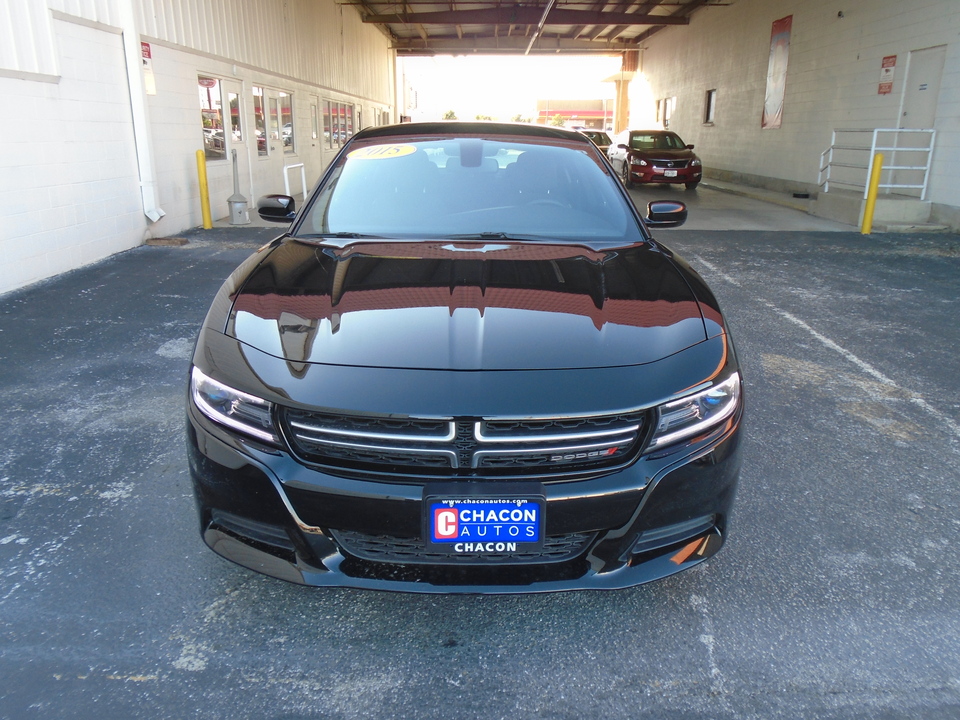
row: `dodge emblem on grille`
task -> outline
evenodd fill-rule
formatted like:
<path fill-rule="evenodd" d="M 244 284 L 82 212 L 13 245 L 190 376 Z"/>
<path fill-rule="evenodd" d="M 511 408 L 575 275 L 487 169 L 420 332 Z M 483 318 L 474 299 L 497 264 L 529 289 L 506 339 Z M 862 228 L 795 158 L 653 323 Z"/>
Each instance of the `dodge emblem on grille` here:
<path fill-rule="evenodd" d="M 600 450 L 553 455 L 549 458 L 551 462 L 560 462 L 589 459 L 610 456 L 616 453 L 620 447 L 613 447 Z"/>

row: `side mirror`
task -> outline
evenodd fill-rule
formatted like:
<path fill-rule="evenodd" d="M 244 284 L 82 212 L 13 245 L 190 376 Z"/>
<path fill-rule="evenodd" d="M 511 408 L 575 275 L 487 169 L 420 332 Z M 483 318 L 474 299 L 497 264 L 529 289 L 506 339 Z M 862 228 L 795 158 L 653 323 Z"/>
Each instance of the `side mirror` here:
<path fill-rule="evenodd" d="M 272 194 L 261 197 L 258 201 L 257 208 L 259 216 L 264 220 L 272 222 L 284 223 L 288 223 L 293 221 L 296 215 L 296 211 L 294 198 L 289 196 L 277 194 Z"/>
<path fill-rule="evenodd" d="M 621 143 L 616 146 L 620 149 L 629 150 L 630 148 L 625 144 Z"/>
<path fill-rule="evenodd" d="M 686 149 L 692 150 L 694 149 L 694 145 L 692 144 L 688 144 L 687 146 L 686 144 Z"/>
<path fill-rule="evenodd" d="M 685 223 L 687 216 L 687 209 L 684 203 L 677 201 L 662 200 L 650 202 L 647 207 L 647 212 L 646 223 L 649 227 L 656 228 L 666 228 L 677 227 Z"/>

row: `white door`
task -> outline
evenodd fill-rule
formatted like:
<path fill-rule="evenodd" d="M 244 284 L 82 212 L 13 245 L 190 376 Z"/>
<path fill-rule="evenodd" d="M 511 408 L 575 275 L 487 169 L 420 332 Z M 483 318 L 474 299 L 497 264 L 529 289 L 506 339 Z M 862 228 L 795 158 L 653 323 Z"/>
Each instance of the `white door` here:
<path fill-rule="evenodd" d="M 900 121 L 900 128 L 916 129 L 933 127 L 936 116 L 940 87 L 946 52 L 946 45 L 922 50 L 913 51 L 909 54 L 907 76 L 904 91 L 903 108 Z"/>
<path fill-rule="evenodd" d="M 932 129 L 935 123 L 946 52 L 946 45 L 913 51 L 909 54 L 899 127 L 903 129 Z M 897 150 L 885 164 L 900 166 L 922 166 L 927 164 L 928 153 Z M 902 134 L 897 141 L 897 148 L 925 147 L 929 145 L 932 136 L 928 133 Z M 922 185 L 924 178 L 923 171 L 897 170 L 893 176 L 895 184 Z M 922 191 L 918 189 L 897 189 L 896 193 L 919 197 Z"/>
<path fill-rule="evenodd" d="M 267 90 L 268 118 L 267 116 L 269 150 L 274 168 L 278 168 L 278 187 L 284 192 L 289 184 L 290 194 L 297 198 L 297 208 L 302 203 L 304 194 L 300 169 L 286 170 L 286 166 L 295 166 L 299 164 L 298 150 L 301 140 L 298 135 L 294 115 L 292 93 L 279 90 Z"/>
<path fill-rule="evenodd" d="M 233 193 L 233 177 L 232 152 L 236 150 L 237 158 L 237 168 L 239 191 L 250 202 L 251 183 L 249 143 L 254 130 L 246 125 L 249 116 L 245 111 L 241 83 L 224 79 L 222 83 L 223 90 L 224 126 L 227 137 L 228 157 L 231 170 L 231 197 Z"/>
<path fill-rule="evenodd" d="M 252 198 L 251 207 L 255 209 L 257 200 L 262 195 L 283 192 L 283 150 L 280 139 L 279 115 L 276 91 L 259 86 L 252 86 L 253 130 L 256 144 L 251 136 L 250 155 L 254 160 L 252 170 Z"/>

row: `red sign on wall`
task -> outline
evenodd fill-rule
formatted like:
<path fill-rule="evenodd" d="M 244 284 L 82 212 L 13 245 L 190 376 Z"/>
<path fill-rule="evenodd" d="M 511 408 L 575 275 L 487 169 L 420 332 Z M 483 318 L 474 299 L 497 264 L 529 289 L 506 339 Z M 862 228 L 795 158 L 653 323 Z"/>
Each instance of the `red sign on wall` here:
<path fill-rule="evenodd" d="M 882 60 L 880 78 L 878 89 L 878 94 L 884 95 L 892 92 L 893 81 L 894 77 L 897 57 L 895 54 L 890 56 L 885 56 Z"/>

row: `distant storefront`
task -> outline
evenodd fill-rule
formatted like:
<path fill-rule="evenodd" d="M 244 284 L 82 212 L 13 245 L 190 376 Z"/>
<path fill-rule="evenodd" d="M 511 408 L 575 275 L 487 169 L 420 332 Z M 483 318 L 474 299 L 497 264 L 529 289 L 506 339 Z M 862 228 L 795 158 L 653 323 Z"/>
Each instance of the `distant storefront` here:
<path fill-rule="evenodd" d="M 581 127 L 589 129 L 605 130 L 612 129 L 614 120 L 614 101 L 607 99 L 598 99 L 594 100 L 537 100 L 537 124 L 546 125 L 554 124 L 566 127 Z"/>

